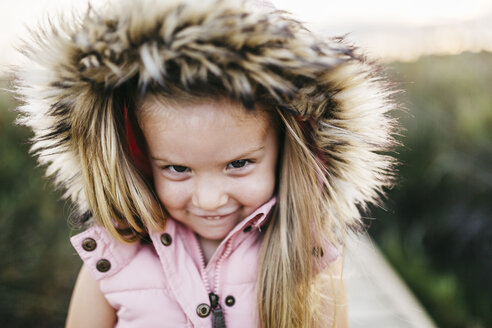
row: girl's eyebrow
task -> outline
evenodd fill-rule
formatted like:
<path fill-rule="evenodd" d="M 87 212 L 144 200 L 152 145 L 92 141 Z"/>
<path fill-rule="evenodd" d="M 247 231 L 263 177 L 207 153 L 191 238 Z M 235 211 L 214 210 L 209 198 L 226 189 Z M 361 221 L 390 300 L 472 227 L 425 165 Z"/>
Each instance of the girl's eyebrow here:
<path fill-rule="evenodd" d="M 164 162 L 168 162 L 170 163 L 174 161 L 171 161 L 165 157 L 160 157 L 150 156 L 151 160 Z"/>
<path fill-rule="evenodd" d="M 234 159 L 233 159 L 228 162 L 235 160 L 243 158 L 245 158 L 249 157 L 258 152 L 264 150 L 265 146 L 264 145 L 245 152 L 237 156 L 234 156 Z"/>
<path fill-rule="evenodd" d="M 251 150 L 249 150 L 239 155 L 235 156 L 230 160 L 225 161 L 228 163 L 235 160 L 249 157 L 258 152 L 264 150 L 265 146 L 260 146 L 257 148 L 255 148 Z M 151 159 L 156 161 L 167 162 L 173 162 L 163 157 L 162 158 L 158 157 L 151 156 Z"/>

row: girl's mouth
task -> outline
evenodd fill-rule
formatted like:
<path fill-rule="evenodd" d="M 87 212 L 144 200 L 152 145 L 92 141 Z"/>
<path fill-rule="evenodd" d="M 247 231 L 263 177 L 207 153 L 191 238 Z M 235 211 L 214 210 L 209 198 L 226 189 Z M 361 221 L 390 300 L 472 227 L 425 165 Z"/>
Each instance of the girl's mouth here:
<path fill-rule="evenodd" d="M 205 219 L 212 220 L 218 220 L 224 216 L 209 216 L 204 218 L 207 218 Z"/>
<path fill-rule="evenodd" d="M 197 217 L 198 217 L 209 220 L 217 220 L 228 217 L 233 214 L 237 212 L 237 209 L 229 209 L 228 211 L 218 212 L 209 212 L 209 213 L 197 211 L 189 211 L 189 213 Z"/>
<path fill-rule="evenodd" d="M 228 218 L 236 212 L 234 211 L 229 213 L 223 214 L 212 213 L 215 215 L 197 215 L 200 217 L 207 220 L 216 221 L 223 219 Z"/>

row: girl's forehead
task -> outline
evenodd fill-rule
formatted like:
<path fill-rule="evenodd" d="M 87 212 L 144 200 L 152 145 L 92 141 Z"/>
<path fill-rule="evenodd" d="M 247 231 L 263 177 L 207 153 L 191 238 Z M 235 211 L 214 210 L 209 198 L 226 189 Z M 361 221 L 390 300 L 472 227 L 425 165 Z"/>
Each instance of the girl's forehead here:
<path fill-rule="evenodd" d="M 212 121 L 217 123 L 217 125 L 227 125 L 242 124 L 253 121 L 259 124 L 270 122 L 266 109 L 259 107 L 252 110 L 248 110 L 240 103 L 231 99 L 223 98 L 212 99 L 207 98 L 186 100 L 180 101 L 164 99 L 152 95 L 146 97 L 140 104 L 137 110 L 140 122 L 142 123 L 142 118 L 147 117 L 154 119 L 160 118 L 164 125 L 166 120 L 170 123 L 194 124 L 198 124 L 202 121 Z"/>

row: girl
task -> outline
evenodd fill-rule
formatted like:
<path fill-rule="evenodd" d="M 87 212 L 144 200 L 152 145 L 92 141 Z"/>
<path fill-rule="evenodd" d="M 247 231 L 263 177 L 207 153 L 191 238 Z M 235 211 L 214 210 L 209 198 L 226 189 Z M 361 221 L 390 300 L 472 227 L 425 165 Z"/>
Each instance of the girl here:
<path fill-rule="evenodd" d="M 347 231 L 360 226 L 360 213 L 369 203 L 377 203 L 384 187 L 390 184 L 393 160 L 384 153 L 393 145 L 390 94 L 375 68 L 341 39 L 321 40 L 284 12 L 265 6 L 231 0 L 176 1 L 162 0 L 122 0 L 98 9 L 90 9 L 84 16 L 37 33 L 34 42 L 24 48 L 32 63 L 17 71 L 17 90 L 24 101 L 20 122 L 34 129 L 33 148 L 47 172 L 77 206 L 75 223 L 88 229 L 71 239 L 84 264 L 76 284 L 67 321 L 67 327 L 326 327 L 347 325 L 339 252 Z"/>

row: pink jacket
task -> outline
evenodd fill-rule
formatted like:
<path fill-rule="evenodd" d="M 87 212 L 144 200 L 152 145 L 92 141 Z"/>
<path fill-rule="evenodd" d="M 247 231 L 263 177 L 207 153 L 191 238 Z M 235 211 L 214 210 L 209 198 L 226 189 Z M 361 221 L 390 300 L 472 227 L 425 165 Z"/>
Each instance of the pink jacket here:
<path fill-rule="evenodd" d="M 212 327 L 212 314 L 209 293 L 218 294 L 218 305 L 222 310 L 227 327 L 259 327 L 256 294 L 256 281 L 258 266 L 257 262 L 263 236 L 261 228 L 275 202 L 273 198 L 236 226 L 222 242 L 206 266 L 197 240 L 193 232 L 181 224 L 173 220 L 168 220 L 164 233 L 150 232 L 151 243 L 124 244 L 114 239 L 101 227 L 95 226 L 71 239 L 73 245 L 96 280 L 100 281 L 100 288 L 111 306 L 116 309 L 118 318 L 117 327 Z M 328 250 L 328 262 L 337 257 L 335 248 Z"/>

